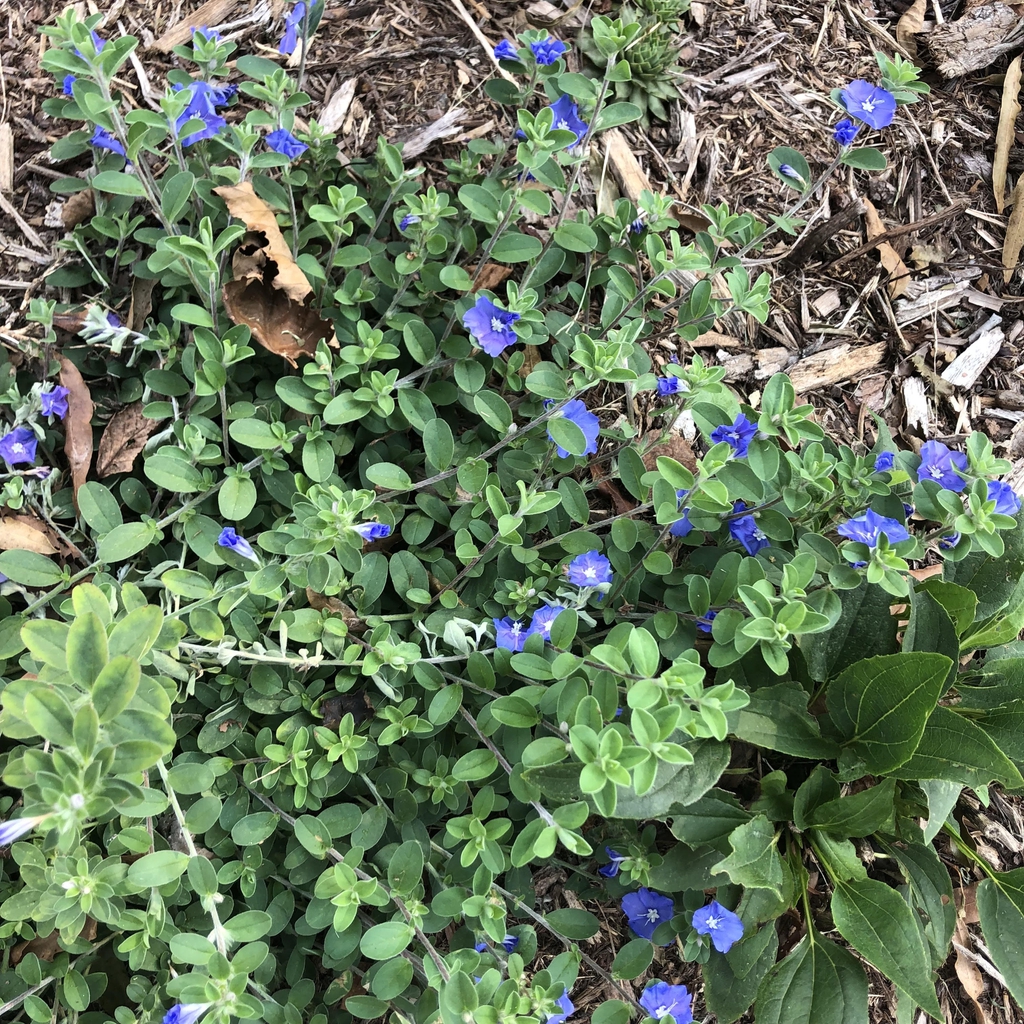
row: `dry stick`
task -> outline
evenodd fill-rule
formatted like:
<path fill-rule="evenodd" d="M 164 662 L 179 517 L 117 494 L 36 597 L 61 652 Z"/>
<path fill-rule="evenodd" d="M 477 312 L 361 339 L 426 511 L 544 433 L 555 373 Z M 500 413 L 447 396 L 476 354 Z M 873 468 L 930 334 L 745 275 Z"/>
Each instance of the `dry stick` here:
<path fill-rule="evenodd" d="M 494 64 L 500 74 L 506 80 L 515 84 L 515 78 L 501 67 L 498 59 L 494 55 L 494 45 L 490 43 L 463 4 L 460 0 L 449 0 L 460 18 L 464 21 Z"/>
<path fill-rule="evenodd" d="M 827 265 L 831 268 L 835 268 L 875 248 L 880 242 L 914 232 L 932 227 L 961 212 L 967 207 L 968 203 L 966 199 L 956 201 L 950 206 L 933 214 L 914 222 L 889 229 L 880 234 L 872 236 L 870 240 L 850 252 L 844 254 Z"/>

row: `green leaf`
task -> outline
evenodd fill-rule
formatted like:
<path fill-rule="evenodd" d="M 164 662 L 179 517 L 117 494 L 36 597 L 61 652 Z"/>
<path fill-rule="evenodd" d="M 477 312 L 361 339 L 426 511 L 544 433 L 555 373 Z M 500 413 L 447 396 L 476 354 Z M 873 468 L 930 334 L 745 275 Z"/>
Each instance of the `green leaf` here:
<path fill-rule="evenodd" d="M 269 423 L 265 421 L 254 417 L 232 420 L 228 428 L 228 432 L 231 439 L 244 446 L 259 451 L 273 449 L 280 446 L 281 440 L 274 432 Z"/>
<path fill-rule="evenodd" d="M 51 587 L 60 582 L 63 577 L 63 572 L 52 560 L 38 553 L 19 549 L 0 551 L 0 572 L 13 581 L 31 587 Z"/>
<path fill-rule="evenodd" d="M 950 658 L 951 666 L 945 681 L 948 686 L 954 679 L 960 652 L 952 620 L 939 602 L 927 592 L 917 591 L 911 595 L 911 614 L 904 633 L 903 652 L 924 651 L 942 654 Z"/>
<path fill-rule="evenodd" d="M 34 619 L 24 624 L 21 629 L 21 638 L 33 657 L 43 663 L 63 671 L 67 671 L 67 639 L 70 627 L 66 623 L 49 619 Z"/>
<path fill-rule="evenodd" d="M 841 838 L 865 837 L 881 829 L 884 824 L 892 819 L 894 812 L 895 790 L 895 780 L 890 778 L 868 789 L 819 804 L 807 813 L 807 824 L 829 832 Z"/>
<path fill-rule="evenodd" d="M 963 789 L 962 783 L 938 779 L 917 779 L 918 784 L 926 795 L 929 813 L 928 820 L 923 830 L 924 842 L 930 844 L 942 828 L 959 799 Z"/>
<path fill-rule="evenodd" d="M 640 976 L 649 967 L 653 960 L 654 946 L 650 940 L 637 938 L 629 941 L 620 948 L 613 961 L 611 968 L 612 976 L 617 979 L 626 980 L 633 980 Z"/>
<path fill-rule="evenodd" d="M 976 595 L 966 588 L 943 580 L 936 576 L 915 585 L 915 592 L 925 592 L 935 599 L 946 611 L 953 622 L 957 636 L 961 636 L 974 621 L 978 603 Z"/>
<path fill-rule="evenodd" d="M 958 561 L 946 560 L 943 564 L 943 580 L 957 584 L 975 594 L 978 602 L 976 615 L 979 622 L 989 619 L 1003 608 L 1024 577 L 1024 516 L 1018 516 L 1016 528 L 998 534 L 1006 546 L 1002 558 L 994 558 L 982 552 L 975 552 Z"/>
<path fill-rule="evenodd" d="M 79 490 L 77 495 L 81 516 L 90 527 L 98 534 L 104 534 L 122 524 L 123 520 L 118 502 L 108 488 L 96 481 L 88 481 Z"/>
<path fill-rule="evenodd" d="M 861 763 L 865 769 L 859 773 L 886 774 L 908 761 L 921 738 L 928 716 L 935 707 L 950 666 L 950 659 L 939 654 L 914 652 L 865 659 L 854 664 L 829 684 L 826 699 L 831 720 L 847 741 L 840 760 L 841 768 L 845 760 L 851 771 Z"/>
<path fill-rule="evenodd" d="M 111 563 L 124 561 L 136 555 L 148 547 L 155 539 L 154 528 L 149 524 L 141 522 L 129 522 L 112 530 L 102 538 L 97 546 L 97 559 L 102 562 Z M 0 571 L 3 571 L 2 556 L 0 557 Z"/>
<path fill-rule="evenodd" d="M 831 906 L 834 921 L 841 935 L 864 957 L 927 1012 L 939 1020 L 943 1016 L 936 996 L 930 961 L 915 914 L 896 890 L 886 883 L 871 879 L 837 880 Z"/>
<path fill-rule="evenodd" d="M 756 1003 L 757 1024 L 868 1024 L 868 990 L 867 979 L 858 961 L 846 950 L 822 936 L 810 925 L 808 932 L 789 955 L 769 972 L 758 991 Z"/>
<path fill-rule="evenodd" d="M 893 772 L 897 778 L 916 779 L 942 779 L 970 786 L 976 790 L 994 781 L 1008 788 L 1024 787 L 1024 780 L 1019 771 L 984 730 L 950 708 L 940 706 L 935 708 L 928 720 L 919 744 L 912 757 Z"/>
<path fill-rule="evenodd" d="M 146 476 L 158 486 L 177 494 L 187 494 L 202 490 L 204 483 L 201 471 L 183 459 L 167 455 L 162 455 L 158 453 L 144 459 L 143 469 Z"/>
<path fill-rule="evenodd" d="M 454 438 L 451 428 L 447 422 L 439 416 L 427 423 L 423 431 L 423 444 L 426 455 L 431 464 L 441 473 L 450 467 L 454 458 Z"/>
<path fill-rule="evenodd" d="M 726 955 L 713 955 L 703 967 L 704 995 L 708 1008 L 720 1024 L 731 1024 L 745 1013 L 755 998 L 762 981 L 775 962 L 779 944 L 775 925 L 768 925 L 734 945 Z"/>
<path fill-rule="evenodd" d="M 843 165 L 859 169 L 879 171 L 884 170 L 887 165 L 886 156 L 878 150 L 871 147 L 864 147 L 859 149 L 849 151 L 843 155 L 840 161 Z"/>
<path fill-rule="evenodd" d="M 829 761 L 839 755 L 835 742 L 821 736 L 818 721 L 807 712 L 808 692 L 796 682 L 785 682 L 772 686 L 759 688 L 751 693 L 748 705 L 728 716 L 730 732 L 749 743 L 795 756 Z"/>
<path fill-rule="evenodd" d="M 374 960 L 387 960 L 397 956 L 406 949 L 414 934 L 413 927 L 402 922 L 391 921 L 372 926 L 363 935 L 360 941 L 360 948 L 364 955 Z"/>
<path fill-rule="evenodd" d="M 258 811 L 241 818 L 231 828 L 231 838 L 236 845 L 244 847 L 258 845 L 271 836 L 277 828 L 280 818 L 274 813 L 267 811 Z"/>
<path fill-rule="evenodd" d="M 573 456 L 582 456 L 587 446 L 587 440 L 581 428 L 575 422 L 559 415 L 551 418 L 547 423 L 547 429 L 555 444 Z"/>
<path fill-rule="evenodd" d="M 388 865 L 388 883 L 391 889 L 399 894 L 412 892 L 421 880 L 425 862 L 423 849 L 418 841 L 408 839 L 391 856 Z"/>
<path fill-rule="evenodd" d="M 94 175 L 90 181 L 91 187 L 99 191 L 116 195 L 134 197 L 145 197 L 146 193 L 144 185 L 137 176 L 121 172 L 105 171 Z"/>
<path fill-rule="evenodd" d="M 193 174 L 187 171 L 180 171 L 174 174 L 165 176 L 160 183 L 161 194 L 160 198 L 161 208 L 167 221 L 171 223 L 175 223 L 190 198 L 196 180 Z"/>
<path fill-rule="evenodd" d="M 248 517 L 257 503 L 257 490 L 253 481 L 237 476 L 227 476 L 217 496 L 219 510 L 222 518 L 238 522 Z M 306 469 L 307 451 L 310 446 L 308 442 L 303 449 L 303 464 Z M 321 477 L 314 477 L 307 469 L 307 474 L 316 479 L 326 479 L 326 475 Z M 333 452 L 331 452 L 330 464 L 333 469 Z"/>
<path fill-rule="evenodd" d="M 189 857 L 187 853 L 170 850 L 161 850 L 146 855 L 129 866 L 127 878 L 129 882 L 141 889 L 159 887 L 174 881 L 182 875 L 188 867 Z"/>
<path fill-rule="evenodd" d="M 67 665 L 72 678 L 76 684 L 85 688 L 90 687 L 108 661 L 107 636 L 102 623 L 94 613 L 87 612 L 76 616 L 70 627 L 68 634 Z"/>
<path fill-rule="evenodd" d="M 161 582 L 170 593 L 190 599 L 199 600 L 211 597 L 214 593 L 214 586 L 207 577 L 201 573 L 190 570 L 180 569 L 170 569 L 163 573 L 160 578 Z"/>
<path fill-rule="evenodd" d="M 567 938 L 579 941 L 587 939 L 599 933 L 601 926 L 600 920 L 593 914 L 586 910 L 567 908 L 553 911 L 545 915 L 545 920 L 550 927 Z"/>
<path fill-rule="evenodd" d="M 391 490 L 406 490 L 412 488 L 412 481 L 408 473 L 398 465 L 392 463 L 382 462 L 367 467 L 365 474 L 368 480 L 372 483 Z"/>
<path fill-rule="evenodd" d="M 633 103 L 625 102 L 613 102 L 603 107 L 598 114 L 593 128 L 594 132 L 599 132 L 607 129 L 638 120 L 643 114 L 641 108 Z"/>
<path fill-rule="evenodd" d="M 1024 867 L 1007 872 L 994 872 L 979 884 L 977 890 L 977 904 L 983 936 L 995 966 L 1003 976 L 1007 988 L 1018 1005 L 1024 1005 Z"/>
<path fill-rule="evenodd" d="M 75 743 L 73 734 L 74 718 L 71 708 L 63 697 L 54 689 L 38 687 L 25 696 L 23 708 L 26 722 L 47 742 L 64 747 L 74 747 Z"/>
<path fill-rule="evenodd" d="M 529 235 L 520 234 L 515 232 L 506 232 L 497 241 L 491 251 L 491 258 L 497 262 L 508 263 L 526 262 L 539 256 L 543 247 L 539 239 Z"/>
<path fill-rule="evenodd" d="M 774 825 L 762 813 L 736 828 L 729 836 L 729 844 L 733 852 L 712 867 L 713 872 L 727 873 L 734 884 L 743 886 L 747 889 L 766 889 L 781 899 L 784 878 L 781 858 L 777 850 L 778 838 Z"/>
<path fill-rule="evenodd" d="M 789 147 L 777 147 L 768 155 L 768 163 L 771 170 L 781 181 L 800 192 L 806 192 L 811 184 L 811 175 L 807 161 L 798 151 Z M 784 166 L 790 168 L 796 173 L 796 177 L 789 174 L 785 174 L 779 169 Z"/>
<path fill-rule="evenodd" d="M 598 246 L 598 237 L 589 225 L 576 221 L 565 221 L 554 233 L 554 240 L 557 245 L 571 252 L 586 253 L 594 252 Z"/>
<path fill-rule="evenodd" d="M 932 966 L 937 969 L 948 958 L 950 942 L 956 925 L 956 911 L 954 907 L 954 895 L 949 872 L 933 847 L 919 843 L 893 844 L 882 843 L 882 848 L 898 862 L 909 884 L 911 903 L 918 912 L 930 950 Z"/>

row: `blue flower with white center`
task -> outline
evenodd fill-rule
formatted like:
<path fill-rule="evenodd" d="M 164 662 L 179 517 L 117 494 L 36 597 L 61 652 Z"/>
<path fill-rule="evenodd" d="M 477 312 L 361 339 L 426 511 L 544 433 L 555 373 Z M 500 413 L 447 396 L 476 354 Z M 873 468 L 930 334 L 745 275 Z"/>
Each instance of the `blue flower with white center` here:
<path fill-rule="evenodd" d="M 297 46 L 298 38 L 298 33 L 301 28 L 303 19 L 306 13 L 306 5 L 303 0 L 299 0 L 285 18 L 285 30 L 279 46 L 279 53 L 286 55 L 291 55 Z"/>
<path fill-rule="evenodd" d="M 709 635 L 712 631 L 713 625 L 713 621 L 719 613 L 715 610 L 710 610 L 704 615 L 696 620 L 696 629 Z"/>
<path fill-rule="evenodd" d="M 538 65 L 546 66 L 555 63 L 569 48 L 562 42 L 549 37 L 547 40 L 530 43 L 531 49 Z"/>
<path fill-rule="evenodd" d="M 675 1024 L 692 1024 L 694 1018 L 691 1011 L 691 996 L 685 985 L 672 985 L 659 980 L 650 984 L 644 991 L 639 1000 L 640 1005 L 656 1020 L 666 1020 Z"/>
<path fill-rule="evenodd" d="M 269 148 L 285 156 L 291 161 L 295 159 L 307 150 L 308 146 L 304 144 L 283 128 L 279 128 L 266 136 L 265 141 Z"/>
<path fill-rule="evenodd" d="M 501 943 L 506 953 L 511 953 L 516 949 L 520 941 L 519 937 L 507 933 Z M 482 953 L 487 952 L 489 948 L 487 941 L 481 941 L 474 946 L 474 951 Z"/>
<path fill-rule="evenodd" d="M 0 823 L 0 847 L 7 846 L 31 831 L 43 820 L 42 816 L 13 819 Z"/>
<path fill-rule="evenodd" d="M 512 620 L 509 616 L 502 619 L 495 618 L 492 620 L 495 628 L 495 642 L 496 646 L 510 651 L 514 653 L 521 652 L 525 642 L 527 631 L 522 622 L 518 620 Z"/>
<path fill-rule="evenodd" d="M 736 457 L 742 458 L 748 455 L 750 442 L 756 437 L 758 430 L 757 425 L 749 421 L 744 414 L 740 413 L 731 425 L 720 425 L 712 431 L 710 438 L 713 443 L 727 442 L 734 450 Z"/>
<path fill-rule="evenodd" d="M 391 526 L 385 523 L 373 522 L 353 525 L 352 529 L 362 537 L 366 541 L 375 541 L 383 539 L 389 536 L 391 532 Z"/>
<path fill-rule="evenodd" d="M 607 846 L 605 848 L 606 855 L 609 857 L 610 863 L 598 868 L 598 873 L 605 878 L 614 878 L 619 874 L 621 863 L 629 859 L 627 856 L 619 854 L 611 848 Z"/>
<path fill-rule="evenodd" d="M 545 1024 L 562 1024 L 570 1016 L 575 1012 L 575 1008 L 569 997 L 567 989 L 560 998 L 556 1001 L 561 1011 L 549 1015 Z"/>
<path fill-rule="evenodd" d="M 55 415 L 62 419 L 67 415 L 69 408 L 67 399 L 70 393 L 68 388 L 58 385 L 49 390 L 40 394 L 43 415 L 48 416 Z"/>
<path fill-rule="evenodd" d="M 569 582 L 574 585 L 581 587 L 592 587 L 611 583 L 613 576 L 613 571 L 609 559 L 597 552 L 589 551 L 577 556 L 570 561 L 566 568 L 566 575 Z"/>
<path fill-rule="evenodd" d="M 961 538 L 960 532 L 952 532 L 941 537 L 938 542 L 938 547 L 942 550 L 952 550 L 959 542 Z"/>
<path fill-rule="evenodd" d="M 581 400 L 573 399 L 566 403 L 556 415 L 560 416 L 576 424 L 583 433 L 586 443 L 582 455 L 593 454 L 597 452 L 597 444 L 600 428 L 600 421 L 596 414 L 590 412 Z M 549 440 L 556 444 L 556 454 L 561 458 L 569 458 L 572 454 L 562 447 L 551 434 L 549 428 L 548 433 Z M 545 401 L 545 408 L 549 407 L 554 401 L 549 399 Z"/>
<path fill-rule="evenodd" d="M 218 546 L 231 550 L 242 557 L 258 563 L 258 558 L 249 542 L 237 534 L 233 527 L 224 527 L 217 539 Z"/>
<path fill-rule="evenodd" d="M 107 150 L 126 158 L 126 151 L 120 142 L 109 132 L 100 126 L 96 126 L 93 135 L 89 140 L 89 144 L 95 148 Z"/>
<path fill-rule="evenodd" d="M 871 548 L 875 548 L 878 544 L 880 537 L 884 535 L 891 546 L 911 538 L 910 534 L 898 520 L 880 515 L 872 509 L 868 509 L 862 516 L 849 520 L 838 527 L 837 532 L 850 540 L 862 543 Z"/>
<path fill-rule="evenodd" d="M 188 147 L 202 140 L 214 137 L 227 125 L 226 120 L 218 114 L 216 108 L 227 103 L 237 90 L 236 86 L 226 86 L 222 89 L 216 89 L 207 82 L 196 80 L 186 86 L 174 85 L 174 91 L 184 91 L 188 97 L 188 105 L 176 121 L 175 130 L 178 136 L 188 122 L 198 120 L 203 122 L 203 126 L 181 139 L 181 145 Z"/>
<path fill-rule="evenodd" d="M 539 635 L 546 641 L 550 641 L 551 629 L 555 620 L 562 611 L 566 610 L 564 606 L 558 605 L 541 607 L 533 615 L 530 626 L 527 632 L 526 636 Z"/>
<path fill-rule="evenodd" d="M 401 220 L 399 226 L 399 230 L 403 232 L 407 230 L 412 224 L 419 223 L 421 219 L 419 216 L 410 213 L 405 215 Z"/>
<path fill-rule="evenodd" d="M 995 513 L 1011 516 L 1015 516 L 1021 507 L 1021 500 L 1016 494 L 1010 485 L 1001 481 L 989 481 L 986 500 L 996 502 Z"/>
<path fill-rule="evenodd" d="M 709 935 L 716 950 L 720 953 L 727 953 L 734 943 L 742 939 L 744 928 L 742 920 L 734 913 L 714 900 L 709 904 L 695 911 L 692 920 L 692 925 L 698 934 Z"/>
<path fill-rule="evenodd" d="M 896 101 L 894 96 L 886 90 L 865 80 L 855 80 L 840 92 L 843 105 L 850 115 L 876 129 L 884 128 L 891 124 L 894 118 L 896 109 Z"/>
<path fill-rule="evenodd" d="M 35 462 L 38 438 L 32 429 L 24 426 L 16 428 L 0 438 L 0 455 L 9 466 L 24 464 L 31 464 Z"/>
<path fill-rule="evenodd" d="M 208 1003 L 198 1004 L 176 1004 L 166 1013 L 163 1019 L 163 1024 L 195 1024 L 212 1004 Z"/>
<path fill-rule="evenodd" d="M 967 470 L 967 456 L 963 453 L 950 450 L 943 442 L 932 440 L 925 443 L 921 449 L 921 463 L 918 469 L 918 480 L 932 479 L 943 488 L 958 492 L 963 491 L 966 483 L 961 473 Z"/>
<path fill-rule="evenodd" d="M 494 49 L 493 53 L 496 58 L 500 60 L 518 60 L 518 53 L 513 43 L 507 40 L 502 40 Z"/>
<path fill-rule="evenodd" d="M 750 556 L 754 556 L 762 549 L 768 546 L 770 542 L 758 526 L 753 515 L 745 515 L 729 520 L 728 525 L 729 532 L 733 539 L 739 542 Z M 746 507 L 744 502 L 740 500 L 734 503 L 733 513 L 741 511 Z"/>
<path fill-rule="evenodd" d="M 874 465 L 874 472 L 884 472 L 893 470 L 895 454 L 893 452 L 883 451 L 876 458 Z"/>
<path fill-rule="evenodd" d="M 652 939 L 655 930 L 659 924 L 671 920 L 674 914 L 674 904 L 673 899 L 641 886 L 636 893 L 629 893 L 622 898 L 621 907 L 626 916 L 630 927 L 640 938 Z"/>
<path fill-rule="evenodd" d="M 576 136 L 576 141 L 566 148 L 572 150 L 584 138 L 590 126 L 579 117 L 577 104 L 567 95 L 563 95 L 554 103 L 549 106 L 553 113 L 553 128 L 573 132 Z"/>
<path fill-rule="evenodd" d="M 844 119 L 836 124 L 833 133 L 833 138 L 836 143 L 844 147 L 851 145 L 854 141 L 859 131 L 859 125 L 855 125 L 850 119 Z"/>
<path fill-rule="evenodd" d="M 664 397 L 684 392 L 688 390 L 688 386 L 682 378 L 675 376 L 665 376 L 657 378 L 656 385 L 659 396 Z"/>
<path fill-rule="evenodd" d="M 463 314 L 462 323 L 476 344 L 489 356 L 497 357 L 508 347 L 519 340 L 513 325 L 520 319 L 520 314 L 499 308 L 494 302 L 480 294 L 473 306 Z"/>

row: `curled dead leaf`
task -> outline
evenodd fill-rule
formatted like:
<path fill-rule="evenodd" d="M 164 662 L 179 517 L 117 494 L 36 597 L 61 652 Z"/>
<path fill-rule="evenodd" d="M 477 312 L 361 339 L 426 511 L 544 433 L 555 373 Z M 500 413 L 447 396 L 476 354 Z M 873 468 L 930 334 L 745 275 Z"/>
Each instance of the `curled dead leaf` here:
<path fill-rule="evenodd" d="M 110 419 L 100 440 L 96 463 L 96 474 L 100 480 L 117 473 L 128 473 L 132 471 L 136 458 L 143 449 L 148 438 L 157 426 L 156 421 L 145 417 L 142 412 L 143 402 L 137 402 L 122 409 Z"/>
<path fill-rule="evenodd" d="M 890 298 L 897 298 L 904 294 L 910 282 L 910 272 L 894 248 L 887 242 L 881 241 L 876 246 L 883 267 L 889 274 L 888 291 Z M 880 235 L 884 234 L 886 230 L 874 206 L 869 199 L 863 198 L 866 233 L 868 241 Z"/>
<path fill-rule="evenodd" d="M 66 331 L 72 334 L 78 334 L 81 329 L 85 324 L 88 313 L 88 307 L 82 307 L 54 314 L 53 325 L 58 329 Z"/>
<path fill-rule="evenodd" d="M 1022 75 L 1022 59 L 1019 54 L 1009 65 L 1004 78 L 992 171 L 993 190 L 997 212 L 1002 213 L 1005 206 L 1005 189 L 1009 155 L 1015 141 L 1015 130 L 1016 120 L 1021 110 L 1019 99 Z"/>
<path fill-rule="evenodd" d="M 65 436 L 65 453 L 68 459 L 72 480 L 74 501 L 77 509 L 77 492 L 86 481 L 93 452 L 92 420 L 94 407 L 90 392 L 78 368 L 63 354 L 60 358 L 60 384 L 68 390 L 68 412 L 64 418 Z"/>
<path fill-rule="evenodd" d="M 911 7 L 900 17 L 896 27 L 896 39 L 912 56 L 916 56 L 917 50 L 917 43 L 913 36 L 924 31 L 927 8 L 927 0 L 915 0 Z"/>
<path fill-rule="evenodd" d="M 336 597 L 332 597 L 321 594 L 311 588 L 306 587 L 306 596 L 311 608 L 317 611 L 327 610 L 330 614 L 340 616 L 351 631 L 360 634 L 366 631 L 367 625 L 352 608 Z"/>
<path fill-rule="evenodd" d="M 25 550 L 44 555 L 50 555 L 58 553 L 69 553 L 69 550 L 49 526 L 41 520 L 32 515 L 16 515 L 0 518 L 0 550 Z"/>
<path fill-rule="evenodd" d="M 472 289 L 474 293 L 482 289 L 492 290 L 511 275 L 513 267 L 494 263 L 485 263 Z"/>
<path fill-rule="evenodd" d="M 1007 226 L 1002 254 L 1003 265 L 1006 271 L 1011 272 L 1016 269 L 1019 262 L 1021 250 L 1024 246 L 1024 174 L 1018 180 L 1012 195 L 1013 208 Z"/>

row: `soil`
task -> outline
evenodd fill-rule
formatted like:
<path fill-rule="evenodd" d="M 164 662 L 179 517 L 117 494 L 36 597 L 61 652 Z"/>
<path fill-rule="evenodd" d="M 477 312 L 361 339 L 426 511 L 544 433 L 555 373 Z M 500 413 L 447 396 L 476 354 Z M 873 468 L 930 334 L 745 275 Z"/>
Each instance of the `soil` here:
<path fill-rule="evenodd" d="M 1021 274 L 1002 262 L 1010 212 L 995 203 L 993 169 L 1004 76 L 1015 56 L 1013 29 L 978 16 L 1006 7 L 1018 22 L 1022 5 L 892 0 L 696 0 L 679 39 L 678 99 L 669 104 L 670 121 L 622 129 L 637 174 L 678 200 L 682 222 L 692 225 L 706 202 L 769 218 L 783 213 L 795 194 L 767 171 L 766 158 L 776 146 L 797 146 L 817 174 L 834 158 L 832 90 L 857 77 L 877 79 L 874 50 L 916 58 L 932 91 L 869 140 L 889 157 L 885 172 L 836 171 L 822 193 L 800 212 L 809 221 L 799 240 L 778 234 L 761 257 L 774 278 L 771 314 L 766 324 L 732 316 L 690 346 L 668 330 L 649 342 L 656 362 L 700 354 L 728 368 L 731 386 L 753 404 L 770 373 L 788 368 L 830 435 L 847 443 L 872 442 L 876 413 L 907 448 L 936 436 L 954 444 L 975 428 L 992 437 L 997 453 L 1015 461 L 1011 481 L 1024 481 Z M 427 182 L 443 180 L 442 162 L 473 137 L 497 137 L 511 128 L 481 88 L 495 67 L 471 20 L 490 44 L 537 24 L 570 41 L 587 14 L 612 13 L 612 0 L 517 3 L 494 0 L 330 0 L 306 66 L 310 116 L 336 118 L 341 152 L 350 159 L 372 152 L 378 135 L 406 142 L 456 107 L 455 130 L 420 154 Z M 46 41 L 38 32 L 66 6 L 58 0 L 26 0 L 0 14 L 0 343 L 22 355 L 37 326 L 24 318 L 32 296 L 80 301 L 75 290 L 47 288 L 43 277 L 66 255 L 59 245 L 76 213 L 48 188 L 54 179 L 82 172 L 82 164 L 52 162 L 48 150 L 69 128 L 44 114 L 41 103 L 59 90 L 38 63 Z M 142 106 L 179 59 L 153 44 L 176 25 L 206 24 L 239 43 L 239 50 L 276 58 L 285 0 L 211 0 L 196 21 L 197 0 L 111 0 L 102 31 L 137 35 L 142 68 L 127 65 L 119 83 L 130 102 Z M 959 953 L 941 971 L 940 995 L 948 1021 L 1006 1024 L 1021 1020 L 988 960 L 972 909 L 975 878 L 950 849 L 940 851 L 954 871 L 963 926 Z M 584 951 L 607 971 L 616 950 L 628 939 L 620 910 L 580 875 L 552 864 L 537 875 L 539 911 L 584 904 L 602 919 L 602 934 Z M 963 826 L 997 868 L 1024 865 L 1019 802 L 994 794 L 990 808 L 964 806 Z M 697 987 L 697 971 L 670 946 L 635 986 L 652 976 Z M 573 998 L 584 1013 L 614 993 L 586 961 Z M 872 1020 L 896 1020 L 896 1000 L 890 985 L 872 972 Z M 984 327 L 989 341 L 981 369 L 948 371 Z M 582 177 L 585 203 L 609 185 L 598 159 Z M 1007 198 L 1024 164 L 1011 117 Z M 784 952 L 799 938 L 797 928 L 782 928 Z M 91 2 L 77 5 L 82 16 L 101 10 Z M 971 69 L 948 78 L 952 47 L 952 65 Z"/>

